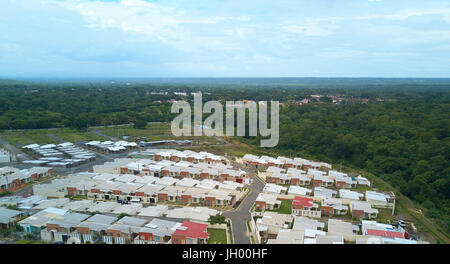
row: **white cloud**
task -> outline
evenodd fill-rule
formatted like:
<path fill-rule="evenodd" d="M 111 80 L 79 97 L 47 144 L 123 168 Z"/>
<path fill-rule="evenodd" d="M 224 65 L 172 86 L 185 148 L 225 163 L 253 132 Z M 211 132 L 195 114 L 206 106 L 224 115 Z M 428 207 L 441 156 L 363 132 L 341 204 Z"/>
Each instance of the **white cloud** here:
<path fill-rule="evenodd" d="M 450 8 L 442 8 L 438 9 L 414 9 L 402 10 L 394 13 L 388 14 L 373 14 L 361 16 L 357 16 L 356 19 L 363 20 L 379 19 L 394 20 L 404 20 L 410 18 L 414 16 L 437 15 L 441 15 L 445 16 L 446 19 L 448 19 L 450 15 Z"/>
<path fill-rule="evenodd" d="M 151 40 L 159 41 L 178 49 L 191 52 L 206 49 L 216 49 L 235 50 L 239 49 L 239 45 L 232 38 L 228 38 L 223 34 L 215 30 L 218 24 L 222 23 L 221 27 L 226 28 L 231 23 L 244 23 L 250 20 L 248 16 L 219 16 L 191 14 L 187 11 L 164 6 L 159 4 L 151 3 L 141 0 L 121 0 L 120 2 L 80 1 L 75 0 L 59 3 L 63 6 L 79 13 L 85 18 L 88 27 L 99 30 L 108 29 L 119 29 L 125 32 L 142 35 Z M 244 31 L 235 31 L 243 37 Z"/>
<path fill-rule="evenodd" d="M 333 33 L 331 31 L 323 28 L 313 23 L 309 23 L 311 24 L 297 25 L 292 25 L 284 26 L 283 29 L 290 32 L 302 34 L 306 36 L 322 36 L 320 37 L 332 35 L 331 34 Z"/>

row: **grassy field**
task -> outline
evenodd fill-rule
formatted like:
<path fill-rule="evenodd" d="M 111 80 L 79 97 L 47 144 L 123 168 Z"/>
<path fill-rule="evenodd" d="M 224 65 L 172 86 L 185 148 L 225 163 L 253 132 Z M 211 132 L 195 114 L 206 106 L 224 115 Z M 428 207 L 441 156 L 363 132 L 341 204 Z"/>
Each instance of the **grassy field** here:
<path fill-rule="evenodd" d="M 376 209 L 379 211 L 377 218 L 375 219 L 377 222 L 384 223 L 392 223 L 390 224 L 397 222 L 395 221 L 395 217 L 396 216 L 392 215 L 392 209 L 380 208 Z"/>
<path fill-rule="evenodd" d="M 128 140 L 132 140 L 136 137 L 147 137 L 146 141 L 173 140 L 189 140 L 193 141 L 195 146 L 202 145 L 217 145 L 224 144 L 213 137 L 198 137 L 192 136 L 180 137 L 176 137 L 172 134 L 171 129 L 170 123 L 152 123 L 147 125 L 146 129 L 136 129 L 131 125 L 120 126 L 114 127 L 100 127 L 92 128 L 92 130 L 96 130 L 100 132 L 105 135 L 121 139 L 124 136 L 128 136 L 131 138 Z"/>
<path fill-rule="evenodd" d="M 90 132 L 82 131 L 75 130 L 67 128 L 62 128 L 58 129 L 29 130 L 8 130 L 2 132 L 2 138 L 9 142 L 9 143 L 18 147 L 30 144 L 58 144 L 62 141 L 66 141 L 75 142 L 80 141 L 103 140 L 103 141 L 108 139 Z"/>
<path fill-rule="evenodd" d="M 209 244 L 227 244 L 226 230 L 224 229 L 220 229 L 208 228 L 207 230 L 210 234 Z"/>
<path fill-rule="evenodd" d="M 133 125 L 129 125 L 112 127 L 97 127 L 93 130 L 97 130 L 108 136 L 117 137 L 128 136 L 132 137 L 136 137 L 167 136 L 172 136 L 171 130 L 170 123 L 158 123 L 156 124 L 148 124 L 145 129 L 137 129 L 133 128 Z"/>
<path fill-rule="evenodd" d="M 232 145 L 208 146 L 204 146 L 201 151 L 205 151 L 218 155 L 228 155 L 232 156 L 241 157 L 245 155 L 245 154 L 249 154 L 260 155 L 267 154 L 267 152 L 261 151 L 241 144 L 235 141 L 234 140 Z M 183 149 L 191 149 L 195 151 L 195 150 L 196 149 L 187 147 Z M 215 140 L 214 138 L 210 138 L 210 140 Z"/>
<path fill-rule="evenodd" d="M 108 138 L 101 136 L 98 135 L 91 132 L 87 132 L 74 130 L 70 129 L 58 129 L 58 130 L 52 133 L 54 135 L 64 140 L 65 141 L 73 142 L 84 141 L 95 141 L 93 140 L 99 141 L 103 141 L 108 140 Z"/>
<path fill-rule="evenodd" d="M 11 134 L 7 134 L 1 137 L 12 145 L 19 147 L 30 144 L 56 144 L 60 142 L 57 140 L 45 134 L 32 133 L 22 132 L 18 131 Z"/>

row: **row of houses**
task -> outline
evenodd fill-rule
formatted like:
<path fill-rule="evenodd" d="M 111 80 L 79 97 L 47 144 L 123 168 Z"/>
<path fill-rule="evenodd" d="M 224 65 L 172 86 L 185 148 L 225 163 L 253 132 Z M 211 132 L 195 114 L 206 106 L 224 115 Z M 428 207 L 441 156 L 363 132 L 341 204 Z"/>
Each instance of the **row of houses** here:
<path fill-rule="evenodd" d="M 53 168 L 47 167 L 32 167 L 34 168 L 20 170 L 16 168 L 10 167 L 4 167 L 0 169 L 0 193 L 7 191 L 11 191 L 11 192 L 19 190 L 25 187 L 27 183 L 35 181 L 43 177 L 47 177 L 54 173 Z"/>
<path fill-rule="evenodd" d="M 84 144 L 87 148 L 100 153 L 106 154 L 110 153 L 115 154 L 122 153 L 138 148 L 138 144 L 134 142 L 120 141 L 115 142 L 111 141 L 91 141 Z"/>
<path fill-rule="evenodd" d="M 394 208 L 395 204 L 395 196 L 393 192 L 386 192 L 366 191 L 362 193 L 346 189 L 335 190 L 322 187 L 314 187 L 313 189 L 297 186 L 292 186 L 286 187 L 270 183 L 267 183 L 263 189 L 263 193 L 268 193 L 282 195 L 286 197 L 286 199 L 291 199 L 296 196 L 310 197 L 320 202 L 336 198 L 335 200 L 339 201 L 344 204 L 350 204 L 350 201 L 365 201 L 375 208 Z"/>
<path fill-rule="evenodd" d="M 149 159 L 133 159 L 126 158 L 122 159 L 116 159 L 112 162 L 107 162 L 101 165 L 95 165 L 92 172 L 103 173 L 126 174 L 145 176 L 161 177 L 168 176 L 176 178 L 191 178 L 199 180 L 208 179 L 220 181 L 235 181 L 233 182 L 248 184 L 249 182 L 249 177 L 245 171 L 233 169 L 232 165 L 220 163 L 210 163 L 202 162 L 194 163 L 189 161 L 179 160 L 167 160 L 157 161 Z"/>
<path fill-rule="evenodd" d="M 275 212 L 266 212 L 260 216 L 256 216 L 257 220 L 254 223 L 256 227 L 257 236 L 261 242 L 269 244 L 342 244 L 350 242 L 361 244 L 374 243 L 374 241 L 381 243 L 399 243 L 410 244 L 425 243 L 421 241 L 410 240 L 408 234 L 402 227 L 378 223 L 374 221 L 362 220 L 359 224 L 355 224 L 337 219 L 329 219 L 326 221 L 322 221 L 302 216 L 298 216 L 286 214 L 279 214 Z"/>
<path fill-rule="evenodd" d="M 319 218 L 323 216 L 340 216 L 347 215 L 350 210 L 352 218 L 365 219 L 375 219 L 378 215 L 379 211 L 373 208 L 368 202 L 360 201 L 352 201 L 348 204 L 343 204 L 342 201 L 335 199 L 330 199 L 324 200 L 321 204 L 315 203 L 313 198 L 309 198 L 305 197 L 295 196 L 292 201 L 291 214 L 296 215 L 314 218 Z"/>
<path fill-rule="evenodd" d="M 263 211 L 268 210 L 276 210 L 280 208 L 281 204 L 281 200 L 291 201 L 291 213 L 294 215 L 316 218 L 320 218 L 324 216 L 330 217 L 335 216 L 341 216 L 348 215 L 349 212 L 353 218 L 366 219 L 373 219 L 377 217 L 379 212 L 378 210 L 374 208 L 380 205 L 377 200 L 374 201 L 369 199 L 368 201 L 355 200 L 344 198 L 337 198 L 329 197 L 325 198 L 316 196 L 312 197 L 304 196 L 291 195 L 287 196 L 264 192 L 259 194 L 255 202 L 255 209 Z M 377 192 L 367 191 L 365 197 L 369 197 Z M 382 196 L 382 193 L 377 193 L 378 195 Z M 385 204 L 380 206 L 383 208 Z"/>
<path fill-rule="evenodd" d="M 148 218 L 144 218 L 128 216 L 120 218 L 116 216 L 101 214 L 96 214 L 92 215 L 74 212 L 70 210 L 49 207 L 19 222 L 26 232 L 39 232 L 42 240 L 48 242 L 55 242 L 72 243 L 76 244 L 83 243 L 129 244 L 133 243 L 140 244 L 156 244 L 161 243 L 166 244 L 170 243 L 175 244 L 203 244 L 208 242 L 209 238 L 209 233 L 207 232 L 208 224 L 189 221 L 178 222 L 155 218 L 150 221 Z"/>
<path fill-rule="evenodd" d="M 230 181 L 225 181 L 221 182 L 207 179 L 199 180 L 188 178 L 177 179 L 169 176 L 160 178 L 149 176 L 126 175 L 90 173 L 80 173 L 61 179 L 55 179 L 51 183 L 35 185 L 33 188 L 34 194 L 52 197 L 79 196 L 87 196 L 87 198 L 98 201 L 112 201 L 128 203 L 132 202 L 146 204 L 155 204 L 159 202 L 174 202 L 182 204 L 186 204 L 210 206 L 233 206 L 236 201 L 240 200 L 246 190 L 243 184 Z"/>
<path fill-rule="evenodd" d="M 312 169 L 308 169 L 305 171 L 301 169 L 293 168 L 287 168 L 287 169 L 271 166 L 264 172 L 259 171 L 258 176 L 264 179 L 266 182 L 271 183 L 285 185 L 293 185 L 323 187 L 350 188 L 354 188 L 360 185 L 370 186 L 370 181 L 360 175 L 355 175 L 349 176 L 348 174 L 332 170 L 324 171 Z"/>
<path fill-rule="evenodd" d="M 149 159 L 157 161 L 168 160 L 177 162 L 178 161 L 186 161 L 192 163 L 223 164 L 229 164 L 229 161 L 225 157 L 202 151 L 203 152 L 196 152 L 189 150 L 180 151 L 175 149 L 151 149 L 135 153 L 129 155 L 145 155 Z"/>
<path fill-rule="evenodd" d="M 210 216 L 214 216 L 221 213 L 218 210 L 206 207 L 194 206 L 177 207 L 169 209 L 169 205 L 153 205 L 145 206 L 140 203 L 134 203 L 124 204 L 113 201 L 97 201 L 86 199 L 76 200 L 72 200 L 68 198 L 50 198 L 38 195 L 33 195 L 28 197 L 16 196 L 12 196 L 0 197 L 0 206 L 12 206 L 18 208 L 25 215 L 32 215 L 40 211 L 50 207 L 76 212 L 94 214 L 92 213 L 112 214 L 119 215 L 123 213 L 133 216 L 146 217 L 159 217 L 166 216 L 175 219 L 186 219 L 192 221 L 207 223 Z"/>
<path fill-rule="evenodd" d="M 247 166 L 251 166 L 260 170 L 265 170 L 270 167 L 274 167 L 286 169 L 292 168 L 299 169 L 305 169 L 303 170 L 312 169 L 319 169 L 323 168 L 327 169 L 331 169 L 333 167 L 328 163 L 312 161 L 297 157 L 293 158 L 293 159 L 281 156 L 275 158 L 263 155 L 264 156 L 257 156 L 250 154 L 245 154 L 242 158 L 238 158 L 237 161 Z"/>

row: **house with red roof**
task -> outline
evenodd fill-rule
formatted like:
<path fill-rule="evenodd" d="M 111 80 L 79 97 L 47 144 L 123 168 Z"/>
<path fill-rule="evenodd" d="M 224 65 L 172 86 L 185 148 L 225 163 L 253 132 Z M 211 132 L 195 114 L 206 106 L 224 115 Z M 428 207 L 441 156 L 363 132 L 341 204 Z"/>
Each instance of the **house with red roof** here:
<path fill-rule="evenodd" d="M 321 212 L 319 209 L 319 205 L 315 203 L 313 203 L 313 199 L 307 197 L 295 196 L 293 200 L 292 201 L 291 213 L 294 215 L 304 216 L 309 217 L 320 218 L 321 216 Z"/>
<path fill-rule="evenodd" d="M 209 239 L 209 233 L 207 232 L 208 224 L 204 224 L 188 221 L 184 221 L 182 225 L 178 227 L 172 235 L 172 244 L 206 244 Z"/>
<path fill-rule="evenodd" d="M 406 232 L 397 231 L 391 230 L 384 230 L 370 229 L 366 229 L 366 235 L 383 237 L 392 238 L 400 238 L 405 239 L 408 237 Z"/>
<path fill-rule="evenodd" d="M 408 234 L 401 226 L 395 227 L 389 224 L 378 223 L 375 221 L 361 220 L 362 225 L 362 229 L 363 235 L 380 237 L 389 238 L 393 238 L 408 239 Z"/>

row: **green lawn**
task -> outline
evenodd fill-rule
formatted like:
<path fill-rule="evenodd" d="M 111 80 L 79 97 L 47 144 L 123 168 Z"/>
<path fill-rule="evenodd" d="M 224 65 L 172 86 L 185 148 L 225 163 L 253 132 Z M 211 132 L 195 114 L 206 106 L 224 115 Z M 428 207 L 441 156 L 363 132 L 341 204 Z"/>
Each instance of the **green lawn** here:
<path fill-rule="evenodd" d="M 372 190 L 372 188 L 368 186 L 360 185 L 358 186 L 354 187 L 356 188 L 351 188 L 350 190 L 363 193 L 363 192 Z"/>
<path fill-rule="evenodd" d="M 208 232 L 210 233 L 209 244 L 227 244 L 226 231 L 225 229 L 220 229 L 208 228 L 207 231 Z"/>
<path fill-rule="evenodd" d="M 292 200 L 283 200 L 282 199 L 280 208 L 276 210 L 267 210 L 269 211 L 278 212 L 276 213 L 283 214 L 291 214 L 292 202 Z"/>
<path fill-rule="evenodd" d="M 375 220 L 378 222 L 384 223 L 388 223 L 388 219 L 390 222 L 390 223 L 394 223 L 395 222 L 394 217 L 392 214 L 392 209 L 383 208 L 379 208 L 377 209 L 379 212 L 377 217 Z"/>
<path fill-rule="evenodd" d="M 95 130 L 101 131 L 103 134 L 114 137 L 130 136 L 131 137 L 140 137 L 144 136 L 148 137 L 153 136 L 172 136 L 170 123 L 161 123 L 159 124 L 148 124 L 145 129 L 136 129 L 131 125 L 120 126 L 112 127 L 105 127 L 95 128 Z"/>
<path fill-rule="evenodd" d="M 109 140 L 108 138 L 101 136 L 98 135 L 91 132 L 83 131 L 79 131 L 71 129 L 59 129 L 51 133 L 58 137 L 66 141 L 72 142 L 85 141 L 102 141 Z"/>
<path fill-rule="evenodd" d="M 17 134 L 13 134 L 2 137 L 12 145 L 16 145 L 14 146 L 19 147 L 26 145 L 33 144 L 56 144 L 60 143 L 60 142 L 51 137 L 44 134 L 39 134 L 23 133 L 17 132 Z"/>
<path fill-rule="evenodd" d="M 18 244 L 44 244 L 40 241 L 37 241 L 23 240 L 18 240 L 13 243 Z"/>

